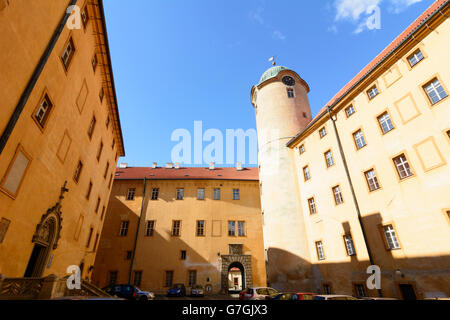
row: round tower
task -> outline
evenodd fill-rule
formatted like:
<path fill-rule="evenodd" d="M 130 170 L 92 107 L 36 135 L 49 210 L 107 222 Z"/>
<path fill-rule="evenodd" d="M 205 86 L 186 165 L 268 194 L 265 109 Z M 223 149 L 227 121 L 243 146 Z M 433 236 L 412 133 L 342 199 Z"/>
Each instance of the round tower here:
<path fill-rule="evenodd" d="M 307 95 L 309 91 L 309 86 L 296 72 L 281 66 L 274 66 L 264 72 L 258 84 L 253 87 L 251 93 L 251 100 L 256 112 L 256 118 L 258 138 L 258 147 L 259 175 L 261 190 L 261 205 L 263 216 L 263 232 L 266 257 L 267 280 L 269 285 L 280 290 L 310 290 L 311 269 L 305 224 L 300 203 L 301 199 L 298 185 L 296 168 L 293 151 L 286 146 L 287 142 L 306 127 L 312 118 Z"/>

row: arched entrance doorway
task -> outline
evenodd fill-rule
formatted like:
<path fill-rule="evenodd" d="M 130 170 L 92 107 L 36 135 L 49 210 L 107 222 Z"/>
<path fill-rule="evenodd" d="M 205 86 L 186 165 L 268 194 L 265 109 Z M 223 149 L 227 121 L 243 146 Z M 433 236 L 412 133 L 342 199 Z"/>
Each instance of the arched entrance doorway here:
<path fill-rule="evenodd" d="M 242 264 L 238 262 L 232 262 L 228 268 L 228 292 L 231 293 L 237 293 L 245 289 L 245 272 L 244 268 Z"/>
<path fill-rule="evenodd" d="M 33 237 L 34 247 L 31 254 L 25 273 L 24 277 L 41 277 L 45 268 L 52 246 L 54 242 L 56 231 L 56 222 L 54 218 L 45 219 L 44 223 L 39 225 L 35 234 Z"/>

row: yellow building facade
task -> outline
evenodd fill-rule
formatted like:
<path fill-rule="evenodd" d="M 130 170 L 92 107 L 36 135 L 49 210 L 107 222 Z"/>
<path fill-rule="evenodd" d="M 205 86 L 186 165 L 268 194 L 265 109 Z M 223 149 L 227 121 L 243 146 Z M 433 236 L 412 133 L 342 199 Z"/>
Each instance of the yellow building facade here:
<path fill-rule="evenodd" d="M 276 129 L 285 125 L 287 117 L 301 129 L 277 152 L 285 157 L 278 169 L 280 178 L 289 172 L 296 185 L 285 200 L 288 206 L 283 207 L 273 198 L 271 188 L 283 188 L 286 179 L 276 179 L 277 174 L 260 159 L 261 193 L 265 224 L 264 228 L 275 240 L 294 237 L 306 246 L 298 249 L 279 240 L 267 243 L 265 250 L 279 253 L 274 257 L 268 256 L 268 283 L 278 289 L 292 289 L 292 281 L 282 273 L 287 271 L 294 280 L 296 289 L 325 293 L 351 294 L 355 296 L 382 296 L 408 299 L 450 296 L 450 167 L 448 163 L 450 152 L 450 102 L 449 97 L 450 69 L 448 59 L 450 32 L 449 1 L 437 1 L 365 68 L 322 109 L 314 119 L 309 118 L 307 97 L 308 87 L 296 73 L 283 67 L 273 67 L 264 74 L 259 84 L 252 89 L 252 102 L 256 110 L 259 137 L 270 128 Z M 366 272 L 369 265 L 378 265 L 381 271 L 381 291 L 367 289 L 366 281 L 370 275 Z M 282 217 L 295 215 L 296 226 L 285 223 Z M 305 114 L 291 118 L 291 106 Z M 263 122 L 264 117 L 273 120 L 267 128 Z M 278 222 L 276 228 L 266 222 L 270 219 Z M 289 269 L 279 271 L 285 260 Z M 268 175 L 270 184 L 266 185 L 264 179 Z M 300 209 L 292 212 L 296 205 Z"/>
<path fill-rule="evenodd" d="M 252 285 L 261 286 L 266 285 L 266 277 L 257 168 L 188 168 L 169 165 L 165 167 L 155 167 L 148 168 L 123 167 L 117 169 L 93 275 L 94 284 L 102 287 L 115 283 L 133 283 L 145 290 L 151 290 L 157 293 L 166 293 L 172 284 L 183 283 L 188 289 L 196 283 L 204 286 L 206 294 L 241 290 Z"/>
<path fill-rule="evenodd" d="M 102 227 L 118 157 L 124 155 L 124 150 L 105 25 L 102 1 L 64 1 L 44 0 L 36 1 L 19 0 L 15 1 L 0 1 L 0 28 L 1 40 L 0 63 L 3 72 L 0 81 L 1 103 L 0 128 L 1 135 L 0 144 L 0 274 L 9 277 L 42 277 L 51 274 L 65 276 L 70 265 L 81 266 L 83 279 L 90 276 Z M 69 5 L 76 5 L 75 11 L 67 13 Z"/>

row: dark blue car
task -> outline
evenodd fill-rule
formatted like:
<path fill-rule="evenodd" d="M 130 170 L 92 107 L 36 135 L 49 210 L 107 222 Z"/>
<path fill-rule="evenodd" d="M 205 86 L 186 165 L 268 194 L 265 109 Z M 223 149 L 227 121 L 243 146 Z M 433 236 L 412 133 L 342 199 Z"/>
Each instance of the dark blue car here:
<path fill-rule="evenodd" d="M 175 284 L 168 290 L 168 296 L 186 296 L 186 289 L 184 285 L 185 284 L 179 283 Z"/>

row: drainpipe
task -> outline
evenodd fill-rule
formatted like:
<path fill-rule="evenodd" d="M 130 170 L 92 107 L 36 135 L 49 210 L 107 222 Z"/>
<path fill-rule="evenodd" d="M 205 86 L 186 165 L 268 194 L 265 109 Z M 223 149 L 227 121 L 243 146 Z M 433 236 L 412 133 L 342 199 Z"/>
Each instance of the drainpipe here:
<path fill-rule="evenodd" d="M 331 114 L 331 110 L 330 106 L 327 106 L 327 111 L 330 118 L 332 122 L 340 153 L 343 163 L 346 174 L 347 180 L 349 184 L 351 191 L 354 205 L 357 212 L 359 222 L 362 232 L 366 249 L 368 253 L 369 259 L 371 265 L 375 265 L 370 248 L 368 243 L 366 234 L 362 219 L 360 210 L 358 202 L 350 175 L 347 163 L 341 142 L 337 128 L 336 121 Z M 379 297 L 382 297 L 382 293 L 381 289 L 377 289 Z"/>
<path fill-rule="evenodd" d="M 138 220 L 135 238 L 132 254 L 129 272 L 128 280 L 128 284 L 131 284 L 133 266 L 134 264 L 135 254 L 138 240 L 138 236 L 142 217 L 143 215 L 146 192 L 146 179 L 144 176 L 143 184 L 144 182 L 143 191 L 142 202 L 141 206 L 140 215 Z"/>
<path fill-rule="evenodd" d="M 18 103 L 13 112 L 0 138 L 0 156 L 4 149 L 14 128 L 17 123 L 24 108 L 50 56 L 71 14 L 66 12 L 63 17 L 59 24 L 46 48 L 37 65 L 25 89 L 20 98 Z M 75 5 L 78 0 L 71 0 L 70 5 Z"/>

